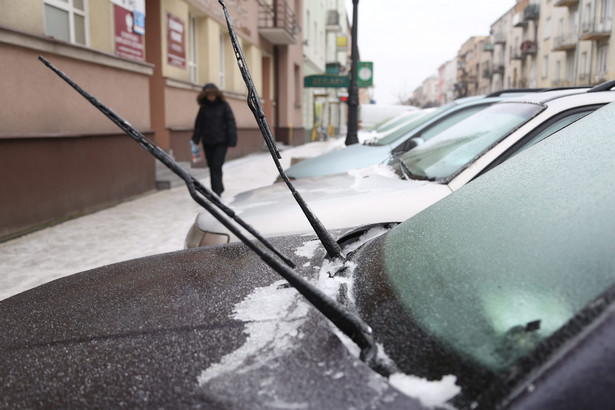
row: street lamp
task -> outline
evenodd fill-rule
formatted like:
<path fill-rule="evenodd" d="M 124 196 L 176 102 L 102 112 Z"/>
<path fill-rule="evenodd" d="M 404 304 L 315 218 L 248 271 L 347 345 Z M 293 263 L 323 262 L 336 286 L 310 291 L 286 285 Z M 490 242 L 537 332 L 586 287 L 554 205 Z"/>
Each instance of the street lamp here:
<path fill-rule="evenodd" d="M 358 132 L 358 113 L 359 101 L 357 80 L 358 62 L 358 43 L 357 39 L 358 27 L 358 4 L 359 0 L 353 0 L 353 12 L 351 60 L 351 67 L 349 80 L 348 97 L 348 115 L 347 134 L 345 142 L 345 145 L 350 145 L 358 143 L 357 130 Z"/>

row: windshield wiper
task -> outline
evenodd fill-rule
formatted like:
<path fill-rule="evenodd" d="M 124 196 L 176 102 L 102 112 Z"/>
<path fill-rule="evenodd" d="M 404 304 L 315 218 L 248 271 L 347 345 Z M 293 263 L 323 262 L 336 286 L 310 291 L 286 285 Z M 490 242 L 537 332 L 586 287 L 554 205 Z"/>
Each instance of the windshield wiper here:
<path fill-rule="evenodd" d="M 435 181 L 435 178 L 421 175 L 414 174 L 406 164 L 401 157 L 398 161 L 401 171 L 405 179 L 422 180 L 431 181 Z"/>
<path fill-rule="evenodd" d="M 221 223 L 239 238 L 245 238 L 244 234 L 234 226 L 224 217 L 223 213 L 236 222 L 284 261 L 288 266 L 295 267 L 294 263 L 274 247 L 252 227 L 236 215 L 234 211 L 222 202 L 217 195 L 203 185 L 176 162 L 164 151 L 148 140 L 128 122 L 112 110 L 103 104 L 77 84 L 69 77 L 43 57 L 39 55 L 39 60 L 64 80 L 127 134 L 184 181 L 192 198 L 215 217 Z M 203 197 L 209 201 L 204 201 Z"/>
<path fill-rule="evenodd" d="M 328 255 L 332 258 L 341 257 L 342 253 L 340 247 L 312 211 L 286 175 L 279 161 L 281 157 L 276 145 L 269 125 L 252 79 L 244 56 L 231 21 L 227 8 L 223 0 L 219 0 L 224 12 L 225 18 L 238 66 L 248 90 L 248 94 L 247 103 L 257 122 L 280 176 L 284 181 L 323 245 Z"/>
<path fill-rule="evenodd" d="M 301 276 L 290 267 L 295 265 L 279 252 L 273 246 L 220 201 L 217 195 L 199 183 L 193 176 L 178 165 L 176 161 L 156 145 L 148 140 L 129 123 L 82 88 L 66 75 L 40 55 L 38 59 L 75 89 L 79 93 L 133 139 L 177 175 L 184 180 L 192 198 L 200 205 L 209 212 L 267 264 L 285 279 L 317 309 L 360 348 L 360 359 L 365 362 L 373 369 L 384 376 L 388 376 L 393 370 L 391 366 L 383 362 L 377 355 L 378 349 L 373 338 L 371 328 L 360 318 L 346 307 L 327 295 L 321 290 Z M 248 230 L 265 248 L 248 239 L 233 222 Z M 259 121 L 259 126 L 268 128 L 266 121 Z M 283 172 L 281 172 L 288 185 L 292 185 Z M 341 253 L 340 247 L 327 232 L 329 236 Z M 261 106 L 259 115 L 264 118 Z M 225 213 L 230 219 L 225 218 L 221 212 Z M 229 19 L 228 14 L 225 7 L 225 16 Z M 251 93 L 252 98 L 258 98 L 255 94 Z M 218 0 L 224 6 L 224 0 Z M 279 162 L 275 162 L 280 170 Z"/>

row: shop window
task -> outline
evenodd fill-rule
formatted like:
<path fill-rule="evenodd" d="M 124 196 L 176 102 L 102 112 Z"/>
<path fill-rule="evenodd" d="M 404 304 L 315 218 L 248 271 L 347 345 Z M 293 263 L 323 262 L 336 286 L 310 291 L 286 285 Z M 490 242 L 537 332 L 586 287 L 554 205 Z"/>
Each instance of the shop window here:
<path fill-rule="evenodd" d="M 45 32 L 48 36 L 65 41 L 84 45 L 88 45 L 89 40 L 87 10 L 87 0 L 44 0 Z"/>

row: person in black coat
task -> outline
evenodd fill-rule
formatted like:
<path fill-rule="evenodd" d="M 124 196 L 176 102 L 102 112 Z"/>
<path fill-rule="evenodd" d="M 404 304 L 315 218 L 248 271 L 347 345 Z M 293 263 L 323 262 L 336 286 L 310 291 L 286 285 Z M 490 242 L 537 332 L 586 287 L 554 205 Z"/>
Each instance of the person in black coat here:
<path fill-rule="evenodd" d="M 191 140 L 197 145 L 202 142 L 204 149 L 205 155 L 210 172 L 211 186 L 212 189 L 219 197 L 224 190 L 222 179 L 222 166 L 225 160 L 227 148 L 236 146 L 237 142 L 237 130 L 234 116 L 229 104 L 225 99 L 222 93 L 213 82 L 204 85 L 202 90 L 197 97 L 200 108 L 195 121 L 194 132 Z"/>

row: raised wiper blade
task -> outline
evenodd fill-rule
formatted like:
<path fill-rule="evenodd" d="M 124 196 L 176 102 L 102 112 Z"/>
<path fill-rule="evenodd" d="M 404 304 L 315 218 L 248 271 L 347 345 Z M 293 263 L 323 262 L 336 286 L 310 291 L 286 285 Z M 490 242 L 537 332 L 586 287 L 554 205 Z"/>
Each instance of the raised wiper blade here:
<path fill-rule="evenodd" d="M 300 194 L 295 188 L 285 173 L 279 161 L 280 155 L 272 135 L 272 133 L 252 79 L 242 50 L 240 46 L 227 9 L 224 0 L 218 0 L 223 9 L 232 44 L 237 62 L 248 91 L 247 103 L 257 122 L 280 176 L 286 184 L 326 250 L 328 255 L 332 258 L 340 257 L 342 253 L 340 247 L 309 207 Z"/>
<path fill-rule="evenodd" d="M 248 241 L 244 234 L 227 219 L 222 215 L 221 211 L 256 238 L 267 248 L 273 252 L 289 266 L 294 267 L 294 263 L 287 257 L 280 252 L 252 227 L 235 214 L 235 212 L 224 204 L 217 195 L 204 186 L 170 157 L 167 153 L 151 142 L 141 133 L 115 112 L 103 104 L 77 84 L 69 77 L 43 57 L 39 55 L 39 60 L 64 80 L 127 134 L 184 181 L 192 198 L 215 217 L 221 223 L 240 239 Z M 210 203 L 204 200 L 200 195 L 206 198 Z"/>
<path fill-rule="evenodd" d="M 70 85 L 115 124 L 178 176 L 183 179 L 193 199 L 210 213 L 262 259 L 269 266 L 284 278 L 316 308 L 347 336 L 361 348 L 360 358 L 382 374 L 390 370 L 378 362 L 377 353 L 377 347 L 373 339 L 371 328 L 356 315 L 298 274 L 292 268 L 295 264 L 279 252 L 273 246 L 220 201 L 218 196 L 202 185 L 165 152 L 147 139 L 129 123 L 82 88 L 69 77 L 53 65 L 40 55 L 38 59 Z M 266 248 L 258 246 L 256 242 L 249 240 L 238 227 L 234 226 L 230 219 L 225 218 L 218 208 L 227 214 L 233 221 L 252 233 Z M 204 197 L 212 203 L 204 201 Z"/>

